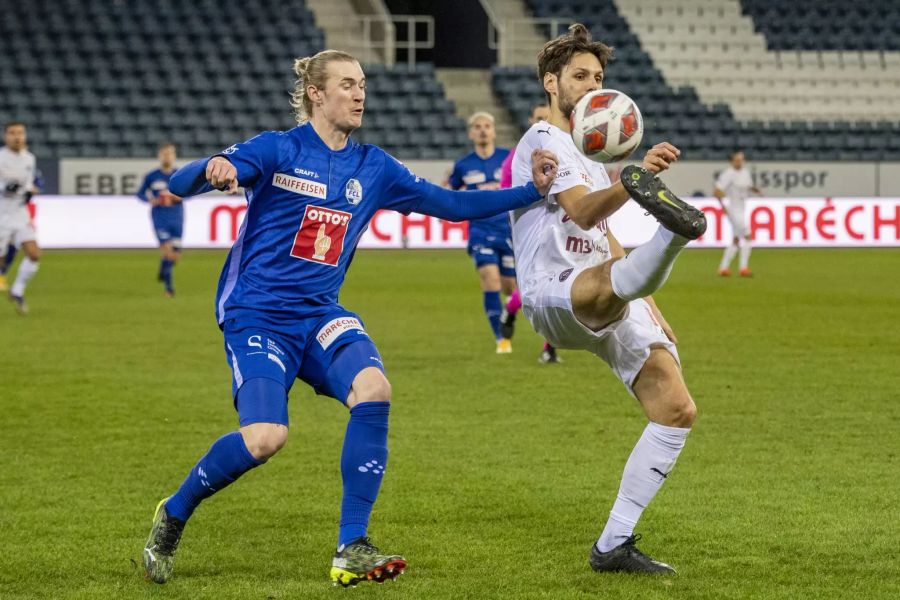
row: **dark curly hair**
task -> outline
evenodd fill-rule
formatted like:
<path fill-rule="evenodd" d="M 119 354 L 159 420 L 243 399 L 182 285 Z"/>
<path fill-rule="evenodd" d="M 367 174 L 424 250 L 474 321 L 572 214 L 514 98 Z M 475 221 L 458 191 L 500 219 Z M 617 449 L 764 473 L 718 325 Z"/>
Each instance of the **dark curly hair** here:
<path fill-rule="evenodd" d="M 591 35 L 587 28 L 581 23 L 575 23 L 569 27 L 569 33 L 560 36 L 546 43 L 538 55 L 537 76 L 543 88 L 544 74 L 551 73 L 560 78 L 563 69 L 571 60 L 574 55 L 584 53 L 590 53 L 597 57 L 604 70 L 613 53 L 613 48 L 602 43 L 592 41 Z M 545 91 L 549 103 L 550 94 Z"/>

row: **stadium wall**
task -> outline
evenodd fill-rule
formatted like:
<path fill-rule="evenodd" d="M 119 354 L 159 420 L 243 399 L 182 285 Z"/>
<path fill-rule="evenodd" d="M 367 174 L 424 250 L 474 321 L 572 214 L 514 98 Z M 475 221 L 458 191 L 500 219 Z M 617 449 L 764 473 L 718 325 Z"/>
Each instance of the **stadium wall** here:
<path fill-rule="evenodd" d="M 852 163 L 840 162 L 749 162 L 748 166 L 754 175 L 756 184 L 766 196 L 793 197 L 843 196 L 852 197 L 900 196 L 900 162 L 885 163 L 867 162 Z M 136 192 L 144 174 L 158 167 L 157 161 L 150 159 L 62 159 L 59 164 L 59 182 L 58 193 L 65 195 L 128 195 Z M 686 161 L 679 163 L 665 175 L 667 184 L 675 191 L 685 196 L 710 194 L 716 175 L 727 166 L 727 161 Z M 431 181 L 442 182 L 452 168 L 451 161 L 410 160 L 404 162 L 417 174 Z M 615 165 L 610 169 L 612 176 L 616 175 L 619 165 Z"/>
<path fill-rule="evenodd" d="M 748 200 L 748 222 L 757 247 L 900 247 L 900 198 L 827 197 L 797 198 L 766 197 Z M 34 220 L 40 245 L 44 248 L 154 248 L 157 244 L 151 228 L 148 206 L 133 196 L 48 196 L 37 196 L 34 202 Z M 378 211 L 361 240 L 360 248 L 465 248 L 468 228 L 465 223 L 453 223 L 415 214 L 406 216 L 390 211 Z M 244 198 L 213 193 L 185 201 L 185 224 L 183 245 L 188 248 L 228 248 L 234 241 L 246 209 Z M 610 218 L 610 226 L 625 247 L 632 247 L 650 239 L 657 224 L 632 202 Z M 730 226 L 715 198 L 691 198 L 692 202 L 706 212 L 709 223 L 707 234 L 690 247 L 722 247 L 733 237 Z M 572 250 L 592 251 L 592 247 L 573 235 Z"/>

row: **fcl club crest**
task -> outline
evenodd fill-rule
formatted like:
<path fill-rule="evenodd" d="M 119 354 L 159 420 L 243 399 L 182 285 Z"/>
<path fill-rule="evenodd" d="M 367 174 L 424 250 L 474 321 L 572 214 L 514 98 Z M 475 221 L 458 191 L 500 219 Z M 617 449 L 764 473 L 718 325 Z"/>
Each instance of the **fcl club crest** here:
<path fill-rule="evenodd" d="M 352 205 L 356 205 L 360 203 L 363 197 L 363 189 L 359 181 L 355 179 L 350 179 L 347 183 L 345 189 L 345 196 L 347 201 Z"/>

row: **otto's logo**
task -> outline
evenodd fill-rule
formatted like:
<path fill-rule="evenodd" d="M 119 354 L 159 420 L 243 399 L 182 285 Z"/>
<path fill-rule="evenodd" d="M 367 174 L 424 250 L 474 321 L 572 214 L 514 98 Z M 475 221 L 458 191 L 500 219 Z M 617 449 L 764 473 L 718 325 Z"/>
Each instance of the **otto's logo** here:
<path fill-rule="evenodd" d="M 273 177 L 272 185 L 285 190 L 325 200 L 327 192 L 327 186 L 321 183 L 281 173 L 276 173 Z"/>
<path fill-rule="evenodd" d="M 308 205 L 305 209 L 303 220 L 294 240 L 291 256 L 316 263 L 336 266 L 341 255 L 349 221 L 353 217 L 350 213 Z"/>
<path fill-rule="evenodd" d="M 359 181 L 355 179 L 350 179 L 345 186 L 345 199 L 352 205 L 357 205 L 362 201 L 363 195 L 363 188 Z"/>
<path fill-rule="evenodd" d="M 560 273 L 559 278 L 559 282 L 563 282 L 570 276 L 574 269 L 570 268 Z"/>
<path fill-rule="evenodd" d="M 316 339 L 324 351 L 336 341 L 339 336 L 348 331 L 356 330 L 364 334 L 364 329 L 360 321 L 356 318 L 347 316 L 334 319 L 325 324 L 316 334 Z"/>

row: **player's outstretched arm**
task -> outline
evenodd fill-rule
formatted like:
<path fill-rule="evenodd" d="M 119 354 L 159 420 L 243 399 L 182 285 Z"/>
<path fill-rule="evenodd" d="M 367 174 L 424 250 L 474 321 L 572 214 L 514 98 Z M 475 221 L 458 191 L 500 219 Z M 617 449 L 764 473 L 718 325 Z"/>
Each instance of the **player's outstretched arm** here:
<path fill-rule="evenodd" d="M 525 185 L 504 190 L 488 190 L 450 191 L 429 183 L 415 211 L 451 221 L 486 218 L 535 203 L 548 193 L 557 172 L 557 158 L 553 153 L 546 150 L 535 150 L 532 156 L 532 181 Z"/>
<path fill-rule="evenodd" d="M 168 185 L 169 191 L 178 196 L 183 197 L 187 197 L 202 194 L 213 190 L 214 189 L 209 183 L 206 178 L 206 172 L 207 164 L 211 159 L 203 158 L 192 162 L 179 168 L 171 177 Z"/>
<path fill-rule="evenodd" d="M 591 229 L 601 221 L 608 218 L 626 203 L 630 197 L 621 182 L 618 181 L 608 188 L 588 193 L 588 187 L 579 185 L 561 192 L 556 195 L 557 202 L 561 205 L 571 220 L 584 230 Z M 668 168 L 671 162 L 676 160 L 681 151 L 669 143 L 664 142 L 656 145 L 649 150 L 642 161 L 642 166 L 653 173 L 658 173 Z"/>
<path fill-rule="evenodd" d="M 209 159 L 201 159 L 188 164 L 177 170 L 169 180 L 169 190 L 175 195 L 182 198 L 208 192 L 217 189 L 231 193 L 236 192 L 238 187 L 237 169 L 230 161 L 220 156 L 215 156 Z"/>

